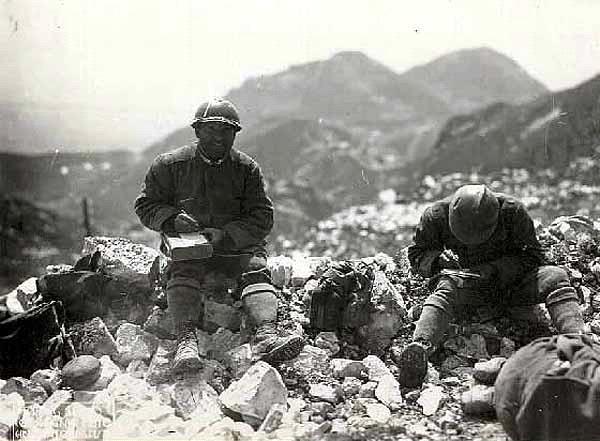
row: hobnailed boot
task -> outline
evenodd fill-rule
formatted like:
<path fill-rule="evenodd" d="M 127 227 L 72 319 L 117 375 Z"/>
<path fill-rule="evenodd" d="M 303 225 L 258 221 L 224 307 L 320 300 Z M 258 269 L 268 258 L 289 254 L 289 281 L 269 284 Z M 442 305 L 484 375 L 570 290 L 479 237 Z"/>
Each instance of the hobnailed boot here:
<path fill-rule="evenodd" d="M 304 345 L 303 337 L 296 335 L 281 336 L 277 330 L 276 324 L 278 300 L 273 286 L 267 283 L 255 283 L 245 287 L 242 293 L 242 301 L 246 312 L 251 320 L 256 324 L 257 328 L 251 343 L 254 361 L 262 360 L 270 364 L 276 364 L 296 357 L 301 351 Z"/>
<path fill-rule="evenodd" d="M 425 305 L 422 311 L 413 336 L 413 342 L 407 345 L 401 353 L 394 361 L 399 366 L 398 381 L 402 386 L 412 388 L 421 386 L 427 374 L 429 355 L 434 351 L 435 347 L 441 339 L 448 325 L 448 315 L 439 308 L 429 305 Z"/>
<path fill-rule="evenodd" d="M 199 355 L 198 345 L 196 335 L 196 331 L 194 323 L 190 321 L 186 322 L 182 322 L 178 327 L 177 334 L 177 348 L 172 367 L 172 372 L 176 374 L 197 371 L 202 367 L 202 361 Z"/>

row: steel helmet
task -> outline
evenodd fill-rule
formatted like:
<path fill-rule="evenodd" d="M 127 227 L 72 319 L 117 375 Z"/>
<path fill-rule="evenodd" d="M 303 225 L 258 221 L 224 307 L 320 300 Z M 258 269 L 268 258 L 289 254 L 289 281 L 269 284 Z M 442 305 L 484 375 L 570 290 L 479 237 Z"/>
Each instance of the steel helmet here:
<path fill-rule="evenodd" d="M 191 124 L 192 128 L 193 127 L 200 123 L 212 121 L 222 122 L 231 125 L 239 132 L 242 128 L 237 110 L 235 107 L 230 101 L 220 98 L 216 98 L 203 103 L 199 107 L 195 113 L 195 117 Z"/>
<path fill-rule="evenodd" d="M 453 235 L 463 243 L 469 245 L 475 245 L 483 243 L 491 237 L 497 225 L 499 214 L 499 202 L 495 195 L 484 185 L 465 185 L 458 189 L 451 199 L 449 209 L 449 226 Z"/>

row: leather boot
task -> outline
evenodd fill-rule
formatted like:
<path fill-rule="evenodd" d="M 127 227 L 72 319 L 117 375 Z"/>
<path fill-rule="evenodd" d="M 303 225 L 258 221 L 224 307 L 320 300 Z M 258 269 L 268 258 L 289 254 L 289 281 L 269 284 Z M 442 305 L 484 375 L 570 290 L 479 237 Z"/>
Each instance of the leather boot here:
<path fill-rule="evenodd" d="M 399 366 L 398 381 L 402 386 L 413 388 L 421 386 L 427 374 L 429 355 L 435 350 L 435 346 L 439 343 L 448 325 L 448 315 L 438 307 L 429 305 L 425 305 L 422 311 L 415 331 L 413 335 L 413 342 L 406 346 L 399 356 L 392 360 Z"/>
<path fill-rule="evenodd" d="M 196 332 L 196 328 L 193 322 L 189 321 L 179 323 L 177 331 L 177 347 L 175 356 L 173 361 L 172 370 L 173 373 L 184 373 L 198 371 L 202 366 L 202 361 L 199 354 Z"/>
<path fill-rule="evenodd" d="M 277 330 L 276 324 L 278 300 L 273 285 L 266 283 L 257 283 L 246 286 L 242 293 L 242 300 L 245 311 L 249 318 L 256 326 L 256 332 L 251 342 L 254 361 L 262 360 L 270 364 L 276 364 L 289 359 L 295 358 L 301 351 L 304 345 L 303 338 L 297 335 L 281 335 Z"/>
<path fill-rule="evenodd" d="M 167 286 L 168 308 L 172 315 L 175 323 L 177 338 L 177 347 L 172 366 L 172 373 L 176 374 L 195 371 L 201 368 L 202 362 L 199 353 L 196 335 L 196 326 L 198 322 L 198 318 L 203 309 L 202 286 L 199 281 L 189 278 L 177 278 L 169 281 Z"/>

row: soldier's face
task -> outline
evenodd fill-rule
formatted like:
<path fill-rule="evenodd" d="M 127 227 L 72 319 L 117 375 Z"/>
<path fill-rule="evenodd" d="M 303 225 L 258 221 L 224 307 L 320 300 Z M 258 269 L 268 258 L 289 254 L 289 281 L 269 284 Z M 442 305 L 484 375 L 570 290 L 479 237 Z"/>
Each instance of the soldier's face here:
<path fill-rule="evenodd" d="M 220 122 L 205 122 L 195 127 L 196 134 L 205 152 L 209 157 L 211 159 L 218 160 L 224 157 L 232 147 L 235 139 L 236 131 L 231 125 Z"/>

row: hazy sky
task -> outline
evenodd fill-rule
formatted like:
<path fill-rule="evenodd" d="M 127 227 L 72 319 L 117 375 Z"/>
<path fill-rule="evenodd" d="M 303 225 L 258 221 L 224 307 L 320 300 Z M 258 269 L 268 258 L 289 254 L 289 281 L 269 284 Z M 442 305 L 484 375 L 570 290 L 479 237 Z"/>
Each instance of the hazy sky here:
<path fill-rule="evenodd" d="M 162 133 L 186 122 L 202 97 L 225 93 L 248 77 L 283 70 L 290 65 L 326 58 L 342 50 L 359 50 L 399 72 L 454 50 L 487 45 L 513 58 L 531 74 L 552 89 L 570 87 L 600 72 L 600 1 L 591 0 L 499 1 L 381 1 L 241 0 L 237 1 L 73 0 L 1 0 L 0 41 L 0 101 L 34 101 L 45 104 L 68 103 L 109 112 L 152 114 L 161 122 L 154 129 Z"/>

